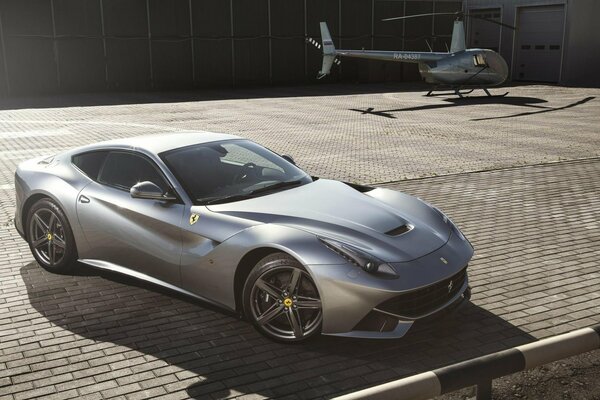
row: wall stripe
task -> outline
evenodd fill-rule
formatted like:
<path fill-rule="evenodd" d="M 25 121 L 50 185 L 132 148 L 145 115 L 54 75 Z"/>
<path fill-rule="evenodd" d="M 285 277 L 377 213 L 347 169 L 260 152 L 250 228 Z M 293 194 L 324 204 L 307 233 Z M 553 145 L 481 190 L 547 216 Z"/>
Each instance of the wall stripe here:
<path fill-rule="evenodd" d="M 513 348 L 477 358 L 434 370 L 441 384 L 441 393 L 448 393 L 466 387 L 476 385 L 477 383 L 521 371 L 525 368 L 526 363 L 523 353 L 517 349 Z"/>
<path fill-rule="evenodd" d="M 558 336 L 549 338 L 544 340 L 523 345 L 516 348 L 525 355 L 526 363 L 525 369 L 529 369 L 541 365 L 568 357 L 572 355 L 584 353 L 595 349 L 600 348 L 600 338 L 598 334 L 594 329 L 588 328 L 582 329 Z"/>

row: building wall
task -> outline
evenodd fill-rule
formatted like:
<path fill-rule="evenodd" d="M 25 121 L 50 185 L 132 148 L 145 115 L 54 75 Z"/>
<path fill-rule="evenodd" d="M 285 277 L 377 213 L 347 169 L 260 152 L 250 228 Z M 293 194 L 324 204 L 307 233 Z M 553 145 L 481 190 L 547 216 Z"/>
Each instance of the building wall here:
<path fill-rule="evenodd" d="M 563 63 L 562 77 L 564 84 L 590 86 L 588 85 L 600 86 L 600 27 L 598 18 L 600 18 L 600 1 L 596 0 L 572 0 L 568 2 L 567 17 L 568 21 L 566 34 L 565 55 Z"/>
<path fill-rule="evenodd" d="M 561 77 L 559 83 L 569 85 L 600 86 L 600 75 L 596 72 L 600 70 L 600 31 L 597 18 L 600 14 L 600 1 L 596 0 L 464 0 L 464 9 L 500 7 L 502 11 L 502 22 L 512 25 L 517 23 L 518 7 L 563 4 L 566 10 L 566 14 Z M 512 63 L 515 53 L 513 48 L 515 33 L 512 29 L 501 28 L 501 34 L 500 53 L 505 59 L 513 72 Z"/>
<path fill-rule="evenodd" d="M 306 37 L 319 38 L 319 21 L 327 21 L 337 46 L 360 48 L 427 50 L 427 41 L 436 49 L 445 49 L 444 41 L 449 42 L 452 28 L 452 15 L 383 23 L 380 18 L 428 12 L 452 12 L 462 9 L 462 1 L 444 0 L 125 0 L 0 0 L 0 95 L 25 95 L 49 93 L 167 89 L 301 83 L 314 82 L 321 63 L 320 51 L 304 41 Z M 416 66 L 357 60 L 343 60 L 341 68 L 336 68 L 329 80 L 354 81 L 419 80 Z"/>

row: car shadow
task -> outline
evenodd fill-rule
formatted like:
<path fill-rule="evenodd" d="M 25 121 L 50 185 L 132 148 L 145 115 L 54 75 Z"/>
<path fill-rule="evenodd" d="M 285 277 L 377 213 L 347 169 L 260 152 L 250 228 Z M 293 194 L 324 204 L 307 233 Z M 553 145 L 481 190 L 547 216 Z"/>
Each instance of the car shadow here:
<path fill-rule="evenodd" d="M 548 101 L 540 98 L 532 97 L 508 96 L 502 97 L 476 96 L 478 97 L 452 98 L 443 99 L 444 103 L 434 104 L 428 104 L 417 106 L 393 109 L 381 110 L 377 110 L 373 107 L 369 107 L 365 109 L 348 109 L 365 115 L 373 115 L 386 118 L 396 119 L 395 113 L 415 111 L 431 110 L 456 107 L 491 104 L 494 105 L 507 105 L 519 107 L 524 107 L 536 109 L 536 111 L 522 112 L 508 115 L 493 117 L 484 117 L 471 119 L 471 121 L 476 121 L 511 118 L 542 113 L 557 111 L 575 107 L 595 99 L 595 97 L 591 96 L 560 107 L 552 107 L 545 105 Z"/>
<path fill-rule="evenodd" d="M 171 390 L 184 389 L 191 398 L 226 398 L 247 393 L 276 398 L 326 398 L 336 394 L 351 391 L 532 341 L 534 338 L 501 318 L 471 303 L 466 303 L 455 311 L 439 318 L 417 322 L 404 338 L 393 340 L 365 340 L 320 336 L 303 344 L 282 344 L 274 342 L 257 333 L 248 322 L 240 320 L 236 315 L 165 289 L 113 273 L 98 270 L 79 264 L 74 275 L 51 274 L 33 262 L 21 267 L 20 272 L 31 304 L 46 320 L 74 334 L 73 341 L 85 338 L 97 343 L 114 344 L 107 355 L 93 351 L 82 356 L 101 357 L 120 352 L 142 355 L 147 363 L 160 363 L 151 369 L 157 377 L 173 374 L 178 376 Z M 69 335 L 61 333 L 62 340 Z M 136 365 L 130 368 L 136 374 Z"/>

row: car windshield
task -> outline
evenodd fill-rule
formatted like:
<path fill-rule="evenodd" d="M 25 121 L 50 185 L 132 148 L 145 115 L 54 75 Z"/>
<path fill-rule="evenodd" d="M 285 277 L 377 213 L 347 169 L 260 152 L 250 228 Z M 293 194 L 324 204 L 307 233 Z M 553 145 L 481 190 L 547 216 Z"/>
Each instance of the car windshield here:
<path fill-rule="evenodd" d="M 283 190 L 312 182 L 312 178 L 297 167 L 276 154 L 253 142 L 246 140 L 229 140 L 199 144 L 169 151 L 161 154 L 161 158 L 174 174 L 195 204 L 214 204 L 235 201 Z"/>

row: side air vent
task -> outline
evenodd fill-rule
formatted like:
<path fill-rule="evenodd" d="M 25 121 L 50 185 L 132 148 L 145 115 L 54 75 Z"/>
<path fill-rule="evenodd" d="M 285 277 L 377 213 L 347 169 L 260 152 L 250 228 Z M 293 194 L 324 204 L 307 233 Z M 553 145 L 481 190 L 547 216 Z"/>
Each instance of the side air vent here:
<path fill-rule="evenodd" d="M 403 234 L 411 230 L 412 227 L 409 225 L 405 224 L 395 228 L 385 233 L 386 235 L 391 236 L 398 236 Z"/>
<path fill-rule="evenodd" d="M 342 182 L 345 184 L 362 193 L 365 193 L 373 190 L 376 188 L 369 186 L 363 185 L 347 182 Z"/>

